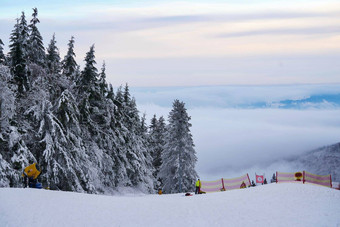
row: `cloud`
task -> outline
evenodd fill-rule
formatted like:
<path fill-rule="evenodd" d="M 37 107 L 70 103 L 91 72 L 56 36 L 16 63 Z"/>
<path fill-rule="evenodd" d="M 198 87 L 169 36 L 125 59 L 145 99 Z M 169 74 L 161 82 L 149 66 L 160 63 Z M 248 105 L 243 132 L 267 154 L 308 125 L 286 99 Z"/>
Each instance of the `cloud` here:
<path fill-rule="evenodd" d="M 186 15 L 166 16 L 148 17 L 141 20 L 142 22 L 157 23 L 161 26 L 163 25 L 183 23 L 208 22 L 240 22 L 257 20 L 290 19 L 313 18 L 322 18 L 337 17 L 340 12 L 310 12 L 278 11 L 274 11 L 270 12 L 266 11 L 255 12 L 243 13 L 242 12 L 236 13 L 235 12 L 222 14 L 206 14 Z"/>
<path fill-rule="evenodd" d="M 264 108 L 248 108 L 252 102 L 265 102 L 270 100 L 297 99 L 316 94 L 340 94 L 340 85 L 300 85 L 298 86 L 243 86 L 180 88 L 154 88 L 137 90 L 132 87 L 131 92 L 136 98 L 140 113 L 146 113 L 149 120 L 155 113 L 158 117 L 162 116 L 167 119 L 173 100 L 178 99 L 185 102 L 192 125 L 191 131 L 193 136 L 198 159 L 197 170 L 201 177 L 212 180 L 222 177 L 232 177 L 249 172 L 265 173 L 270 177 L 274 171 L 295 171 L 294 166 L 282 161 L 293 156 L 297 156 L 314 149 L 339 142 L 340 126 L 340 108 L 316 109 L 286 109 Z M 233 108 L 234 103 L 244 103 L 243 107 Z"/>
<path fill-rule="evenodd" d="M 218 35 L 218 37 L 224 38 L 239 37 L 247 36 L 262 35 L 311 35 L 334 34 L 339 35 L 340 33 L 340 26 L 327 26 L 325 27 L 321 27 L 299 28 L 282 28 L 274 29 L 276 28 L 270 29 L 262 29 L 250 31 L 240 32 L 234 32 L 223 34 Z"/>
<path fill-rule="evenodd" d="M 146 4 L 135 1 L 123 2 L 102 1 L 94 3 L 90 1 L 67 4 L 63 1 L 46 4 L 42 1 L 37 1 L 40 23 L 38 27 L 44 39 L 45 47 L 55 32 L 61 57 L 66 54 L 67 44 L 71 36 L 75 36 L 75 51 L 78 63 L 83 67 L 83 59 L 90 46 L 95 42 L 97 63 L 106 60 L 108 81 L 115 85 L 127 83 L 133 86 L 186 86 L 240 84 L 282 84 L 305 83 L 340 83 L 338 57 L 339 47 L 339 20 L 340 4 L 331 1 L 305 2 L 285 1 L 284 7 L 280 2 L 250 1 L 246 4 L 235 1 L 214 1 L 210 2 L 200 1 L 163 2 L 150 1 Z M 21 1 L 8 3 L 0 16 L 0 36 L 5 44 L 5 51 L 8 51 L 9 37 L 15 22 L 15 18 L 24 9 L 27 17 L 31 17 L 31 7 Z M 286 37 L 291 34 L 299 35 Z"/>

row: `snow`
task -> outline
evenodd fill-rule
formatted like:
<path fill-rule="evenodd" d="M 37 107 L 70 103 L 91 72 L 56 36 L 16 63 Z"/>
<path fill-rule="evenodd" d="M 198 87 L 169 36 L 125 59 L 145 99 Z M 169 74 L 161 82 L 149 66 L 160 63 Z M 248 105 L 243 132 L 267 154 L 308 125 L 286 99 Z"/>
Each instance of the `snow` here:
<path fill-rule="evenodd" d="M 257 187 L 209 194 L 186 196 L 184 194 L 152 195 L 133 194 L 114 196 L 94 195 L 78 193 L 34 189 L 6 188 L 0 188 L 0 220 L 1 226 L 286 226 L 340 226 L 340 191 L 316 185 L 298 184 L 293 183 L 275 184 L 276 183 Z"/>

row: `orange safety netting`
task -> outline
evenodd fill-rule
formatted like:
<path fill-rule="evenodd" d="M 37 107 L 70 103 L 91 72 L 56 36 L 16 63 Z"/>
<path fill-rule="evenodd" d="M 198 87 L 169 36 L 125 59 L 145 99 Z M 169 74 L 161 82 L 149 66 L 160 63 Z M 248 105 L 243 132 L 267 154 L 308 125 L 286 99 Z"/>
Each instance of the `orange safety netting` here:
<path fill-rule="evenodd" d="M 332 187 L 332 184 L 331 175 L 318 175 L 310 173 L 306 171 L 301 171 L 299 172 L 294 172 L 290 173 L 278 172 L 276 174 L 277 183 L 288 182 L 295 182 L 308 183 L 320 185 L 330 187 Z"/>
<path fill-rule="evenodd" d="M 236 189 L 240 189 L 243 182 L 244 182 L 246 188 L 247 187 L 250 185 L 250 182 L 248 174 L 246 174 L 240 177 L 229 179 L 224 178 L 214 181 L 201 181 L 201 191 L 204 192 L 215 192 L 229 190 Z"/>

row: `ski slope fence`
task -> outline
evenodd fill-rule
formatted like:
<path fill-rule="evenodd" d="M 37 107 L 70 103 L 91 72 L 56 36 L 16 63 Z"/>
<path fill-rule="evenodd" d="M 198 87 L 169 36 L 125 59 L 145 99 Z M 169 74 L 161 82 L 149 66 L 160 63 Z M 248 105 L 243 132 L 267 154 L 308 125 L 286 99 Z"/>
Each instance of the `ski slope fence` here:
<path fill-rule="evenodd" d="M 246 185 L 246 187 L 250 186 L 251 185 L 250 181 L 249 176 L 250 175 L 246 174 L 242 176 L 237 178 L 229 179 L 225 179 L 223 178 L 224 185 L 227 190 L 236 189 L 240 189 L 240 185 L 241 185 L 243 181 Z"/>
<path fill-rule="evenodd" d="M 306 171 L 302 171 L 300 172 L 287 173 L 281 172 L 276 172 L 276 181 L 277 183 L 286 182 L 295 182 L 308 183 L 320 185 L 328 187 L 332 187 L 332 182 L 331 175 L 318 175 L 310 173 Z"/>
<path fill-rule="evenodd" d="M 215 181 L 201 181 L 201 191 L 204 192 L 216 192 L 235 189 L 240 189 L 241 184 L 244 182 L 246 185 L 247 188 L 250 184 L 250 182 L 249 175 L 247 174 L 244 175 L 236 178 L 228 179 L 223 178 Z"/>
<path fill-rule="evenodd" d="M 224 187 L 222 181 L 222 179 L 218 179 L 220 180 L 212 181 L 201 181 L 201 186 L 200 190 L 203 192 L 213 192 L 224 191 Z"/>
<path fill-rule="evenodd" d="M 311 183 L 321 185 L 332 188 L 332 182 L 331 175 L 318 175 L 314 174 L 304 171 L 304 181 L 308 183 Z"/>

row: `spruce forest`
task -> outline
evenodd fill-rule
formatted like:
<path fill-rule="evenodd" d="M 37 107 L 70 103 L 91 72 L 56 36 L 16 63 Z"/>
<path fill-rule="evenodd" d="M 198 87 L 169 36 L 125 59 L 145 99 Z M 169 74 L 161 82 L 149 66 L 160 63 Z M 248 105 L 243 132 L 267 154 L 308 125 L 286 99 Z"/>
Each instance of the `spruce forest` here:
<path fill-rule="evenodd" d="M 0 187 L 22 187 L 22 172 L 26 166 L 35 162 L 39 164 L 41 171 L 39 179 L 43 186 L 55 190 L 110 194 L 127 187 L 136 189 L 146 193 L 153 193 L 160 188 L 166 193 L 194 190 L 194 183 L 197 176 L 195 169 L 197 160 L 190 128 L 190 120 L 183 102 L 175 100 L 167 123 L 162 116 L 158 118 L 154 115 L 148 126 L 145 116 L 140 117 L 135 100 L 130 93 L 128 84 L 115 89 L 106 81 L 105 62 L 99 71 L 96 66 L 95 45 L 91 46 L 84 59 L 85 65 L 82 70 L 75 60 L 74 48 L 76 44 L 74 36 L 70 38 L 66 55 L 62 58 L 60 57 L 55 34 L 45 48 L 39 29 L 38 9 L 34 8 L 31 20 L 27 20 L 24 11 L 17 19 L 10 36 L 8 53 L 4 53 L 4 39 L 0 40 Z"/>

